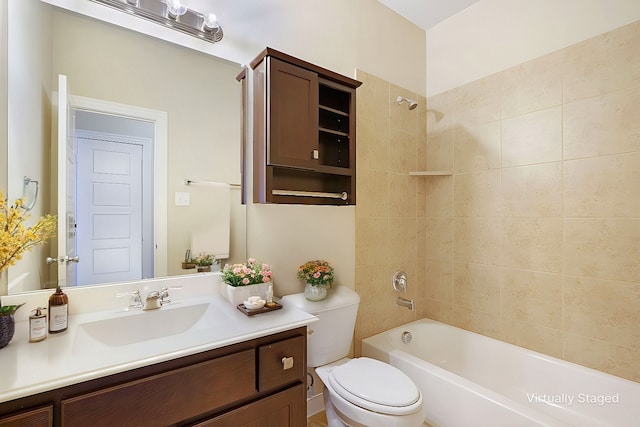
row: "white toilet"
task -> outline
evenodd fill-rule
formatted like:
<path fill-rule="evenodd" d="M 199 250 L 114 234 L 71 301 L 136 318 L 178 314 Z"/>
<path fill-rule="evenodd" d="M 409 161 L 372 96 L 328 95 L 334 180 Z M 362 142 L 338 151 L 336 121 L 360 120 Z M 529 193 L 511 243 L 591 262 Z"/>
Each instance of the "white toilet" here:
<path fill-rule="evenodd" d="M 398 369 L 386 363 L 365 357 L 353 359 L 346 358 L 350 350 L 360 298 L 358 294 L 346 287 L 334 286 L 325 300 L 314 302 L 306 300 L 303 293 L 283 296 L 282 305 L 292 304 L 320 319 L 308 326 L 307 347 L 307 366 L 316 368 L 316 372 L 325 385 L 324 395 L 325 409 L 329 426 L 334 427 L 350 426 L 355 427 L 418 427 L 423 425 L 424 415 L 421 392 L 409 377 Z"/>

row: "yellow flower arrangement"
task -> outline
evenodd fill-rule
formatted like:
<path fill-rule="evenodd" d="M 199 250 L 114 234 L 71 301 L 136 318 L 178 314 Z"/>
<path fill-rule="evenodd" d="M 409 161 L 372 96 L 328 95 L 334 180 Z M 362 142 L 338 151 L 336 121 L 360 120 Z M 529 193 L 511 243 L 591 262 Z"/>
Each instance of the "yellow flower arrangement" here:
<path fill-rule="evenodd" d="M 42 244 L 55 235 L 56 230 L 57 220 L 55 215 L 43 215 L 32 227 L 27 227 L 23 224 L 29 217 L 26 211 L 23 207 L 24 199 L 17 199 L 13 205 L 9 205 L 5 199 L 4 194 L 0 190 L 0 273 L 4 271 L 12 265 L 22 258 L 22 254 L 36 246 Z"/>

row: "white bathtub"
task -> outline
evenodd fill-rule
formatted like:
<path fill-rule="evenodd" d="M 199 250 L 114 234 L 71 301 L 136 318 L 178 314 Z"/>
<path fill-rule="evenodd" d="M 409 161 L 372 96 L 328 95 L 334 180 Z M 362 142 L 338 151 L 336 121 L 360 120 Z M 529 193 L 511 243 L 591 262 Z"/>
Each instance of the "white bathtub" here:
<path fill-rule="evenodd" d="M 423 393 L 426 422 L 435 427 L 462 427 L 481 426 L 494 427 L 555 426 L 617 426 L 640 426 L 640 383 L 627 380 L 428 319 L 422 319 L 365 339 L 362 343 L 362 355 L 385 361 L 399 368 L 411 377 Z M 411 343 L 403 343 L 401 334 L 405 331 L 411 332 Z"/>

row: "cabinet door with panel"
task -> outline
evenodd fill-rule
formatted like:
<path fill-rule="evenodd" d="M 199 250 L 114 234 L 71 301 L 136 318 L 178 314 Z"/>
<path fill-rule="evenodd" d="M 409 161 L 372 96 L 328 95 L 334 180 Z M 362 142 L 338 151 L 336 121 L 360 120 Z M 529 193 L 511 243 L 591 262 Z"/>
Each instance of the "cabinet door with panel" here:
<path fill-rule="evenodd" d="M 249 404 L 211 419 L 195 424 L 198 427 L 276 427 L 302 427 L 306 426 L 306 408 L 305 391 L 303 383 Z"/>
<path fill-rule="evenodd" d="M 53 405 L 48 405 L 41 408 L 27 410 L 13 414 L 0 417 L 0 427 L 44 427 L 53 425 Z"/>
<path fill-rule="evenodd" d="M 318 138 L 318 116 L 317 112 L 318 98 L 318 77 L 315 73 L 270 57 L 268 61 L 268 84 L 269 98 L 267 112 L 269 118 L 267 142 L 267 165 L 293 167 L 309 169 L 315 169 L 317 162 Z"/>

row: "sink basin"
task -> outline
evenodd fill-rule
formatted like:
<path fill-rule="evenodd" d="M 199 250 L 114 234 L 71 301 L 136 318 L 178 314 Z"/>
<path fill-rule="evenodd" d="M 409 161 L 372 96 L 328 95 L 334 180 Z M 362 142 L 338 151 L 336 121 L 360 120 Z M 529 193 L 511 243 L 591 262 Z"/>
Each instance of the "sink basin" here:
<path fill-rule="evenodd" d="M 118 347 L 175 335 L 183 333 L 189 330 L 202 318 L 210 303 L 198 304 L 178 307 L 164 308 L 151 311 L 145 311 L 131 315 L 89 322 L 80 324 L 79 328 L 92 338 L 104 344 L 114 347 Z"/>

